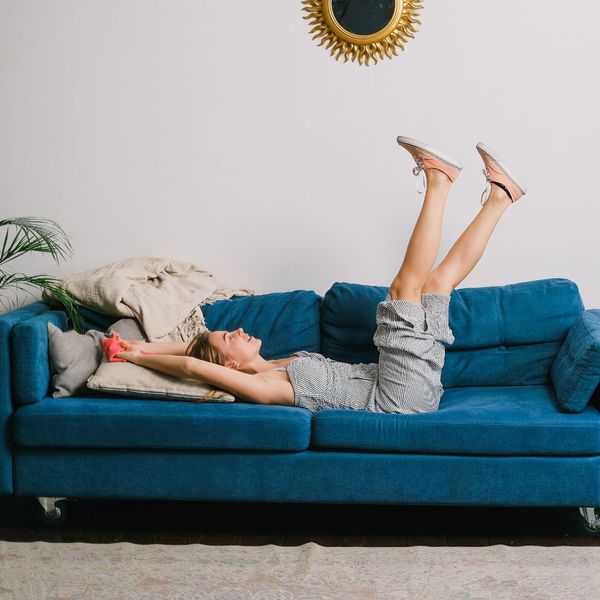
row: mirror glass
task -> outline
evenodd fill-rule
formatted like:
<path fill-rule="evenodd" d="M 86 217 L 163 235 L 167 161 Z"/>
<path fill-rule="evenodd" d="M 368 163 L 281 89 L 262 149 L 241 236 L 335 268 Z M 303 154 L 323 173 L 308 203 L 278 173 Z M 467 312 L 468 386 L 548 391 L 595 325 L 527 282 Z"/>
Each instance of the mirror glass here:
<path fill-rule="evenodd" d="M 370 35 L 381 31 L 391 20 L 394 14 L 395 4 L 396 0 L 332 0 L 332 12 L 340 26 L 347 31 L 356 35 Z"/>

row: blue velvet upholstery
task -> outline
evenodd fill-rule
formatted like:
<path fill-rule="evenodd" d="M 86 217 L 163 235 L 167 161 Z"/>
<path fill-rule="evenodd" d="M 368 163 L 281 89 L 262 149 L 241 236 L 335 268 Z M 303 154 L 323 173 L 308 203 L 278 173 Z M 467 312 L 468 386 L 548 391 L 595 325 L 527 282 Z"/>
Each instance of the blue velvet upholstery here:
<path fill-rule="evenodd" d="M 222 300 L 210 305 L 203 305 L 202 310 L 209 330 L 232 330 L 241 327 L 249 334 L 263 341 L 260 352 L 262 357 L 269 360 L 290 356 L 294 351 L 301 350 L 319 352 L 321 343 L 320 336 L 320 313 L 321 297 L 313 291 L 298 290 L 290 292 L 279 292 L 260 295 L 235 297 L 229 300 Z"/>
<path fill-rule="evenodd" d="M 565 410 L 576 413 L 583 411 L 600 383 L 600 309 L 591 309 L 584 312 L 569 331 L 553 363 L 551 370 L 552 381 L 560 404 Z"/>
<path fill-rule="evenodd" d="M 261 356 L 268 360 L 289 356 L 293 351 L 302 350 L 318 352 L 320 348 L 320 309 L 321 297 L 312 290 L 298 290 L 287 292 L 279 292 L 250 296 L 238 296 L 208 304 L 200 305 L 209 330 L 233 330 L 241 326 L 251 335 L 262 340 Z M 96 329 L 104 332 L 114 323 L 123 317 L 111 317 L 87 308 L 81 307 L 80 312 L 87 329 Z"/>
<path fill-rule="evenodd" d="M 40 313 L 47 311 L 47 305 L 42 302 L 35 302 L 16 310 L 0 315 L 0 495 L 13 493 L 13 476 L 12 453 L 13 441 L 11 427 L 11 420 L 13 412 L 12 391 L 12 367 L 11 362 L 14 358 L 11 352 L 10 334 L 15 326 L 22 321 Z"/>
<path fill-rule="evenodd" d="M 554 278 L 501 286 L 453 290 L 449 323 L 457 341 L 447 349 L 442 381 L 445 389 L 438 412 L 417 415 L 383 414 L 330 408 L 313 414 L 303 408 L 245 403 L 188 403 L 113 397 L 48 398 L 47 341 L 43 339 L 42 325 L 58 316 L 40 303 L 26 311 L 0 316 L 0 348 L 8 350 L 9 332 L 12 366 L 0 353 L 0 413 L 5 431 L 0 454 L 0 491 L 19 495 L 197 500 L 537 506 L 600 506 L 600 412 L 593 396 L 576 415 L 561 408 L 555 389 L 565 385 L 572 394 L 580 357 L 588 367 L 595 348 L 597 311 L 585 311 L 576 283 L 566 279 Z M 347 362 L 378 362 L 377 350 L 373 344 L 377 303 L 386 297 L 387 287 L 337 282 L 323 298 L 307 290 L 235 298 L 203 306 L 209 330 L 242 328 L 263 340 L 262 355 L 268 359 L 284 357 L 301 348 Z M 81 308 L 88 327 L 104 331 L 118 319 Z M 587 344 L 580 343 L 580 319 L 593 328 Z M 587 369 L 585 397 L 594 385 Z M 556 360 L 563 347 L 571 363 Z M 12 371 L 15 387 L 11 407 Z"/>
<path fill-rule="evenodd" d="M 265 407 L 256 404 L 237 402 L 225 406 L 221 403 L 211 402 L 196 403 L 146 399 L 127 399 L 108 396 L 99 398 L 82 397 L 48 398 L 35 404 L 21 408 L 14 416 L 13 432 L 15 441 L 18 446 L 47 447 L 129 448 L 218 449 L 264 451 L 302 451 L 309 447 L 311 432 L 311 414 L 303 409 L 280 406 Z"/>
<path fill-rule="evenodd" d="M 393 416 L 377 413 L 336 409 L 320 411 L 314 415 L 311 446 L 315 448 L 346 449 L 387 452 L 408 452 L 469 455 L 554 455 L 558 456 L 600 454 L 600 426 L 598 409 L 591 405 L 577 416 L 567 415 L 560 410 L 553 388 L 549 385 L 474 387 L 455 388 L 445 391 L 438 411 L 430 413 Z"/>
<path fill-rule="evenodd" d="M 139 449 L 35 448 L 15 447 L 15 494 L 22 496 L 64 496 L 68 498 L 158 499 L 170 500 L 334 503 L 347 504 L 367 503 L 380 504 L 493 506 L 600 506 L 600 456 L 568 457 L 542 456 L 489 456 L 382 453 L 361 451 L 247 452 Z"/>
<path fill-rule="evenodd" d="M 119 316 L 112 316 L 104 314 L 92 309 L 82 306 L 78 306 L 78 310 L 84 324 L 85 331 L 92 329 L 105 333 L 112 324 L 125 317 Z"/>
<path fill-rule="evenodd" d="M 551 278 L 500 286 L 456 289 L 451 294 L 449 323 L 455 337 L 455 343 L 446 347 L 446 362 L 442 374 L 442 384 L 444 388 L 472 386 L 533 385 L 548 384 L 550 368 L 566 334 L 584 309 L 577 284 L 567 279 Z M 337 282 L 326 292 L 321 306 L 322 354 L 336 360 L 346 362 L 377 362 L 378 356 L 372 339 L 376 328 L 376 305 L 386 297 L 387 287 Z"/>
<path fill-rule="evenodd" d="M 47 323 L 50 322 L 65 331 L 67 324 L 66 314 L 62 311 L 50 310 L 43 313 L 22 321 L 15 326 L 11 334 L 11 350 L 13 358 L 14 400 L 15 404 L 31 404 L 39 401 L 48 395 L 52 375 L 50 369 L 48 350 L 48 338 Z"/>

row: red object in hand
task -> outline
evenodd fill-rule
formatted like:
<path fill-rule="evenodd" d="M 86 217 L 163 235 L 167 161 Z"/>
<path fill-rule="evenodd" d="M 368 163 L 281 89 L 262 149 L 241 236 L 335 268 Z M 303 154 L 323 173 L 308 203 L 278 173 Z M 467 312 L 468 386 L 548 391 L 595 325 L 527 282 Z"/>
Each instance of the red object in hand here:
<path fill-rule="evenodd" d="M 123 347 L 124 342 L 119 342 L 116 338 L 112 337 L 107 337 L 102 340 L 102 345 L 104 352 L 106 356 L 110 362 L 127 362 L 127 360 L 122 358 L 117 358 L 115 355 L 125 350 L 124 345 Z"/>

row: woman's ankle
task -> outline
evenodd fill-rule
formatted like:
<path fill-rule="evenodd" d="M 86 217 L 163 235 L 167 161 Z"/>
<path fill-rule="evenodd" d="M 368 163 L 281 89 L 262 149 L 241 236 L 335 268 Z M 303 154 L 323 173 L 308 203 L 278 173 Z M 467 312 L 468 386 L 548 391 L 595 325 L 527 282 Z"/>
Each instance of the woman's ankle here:
<path fill-rule="evenodd" d="M 439 169 L 435 168 L 429 168 L 424 170 L 425 172 L 428 186 L 432 185 L 441 184 L 450 184 L 453 182 L 448 175 Z"/>
<path fill-rule="evenodd" d="M 492 189 L 489 195 L 482 208 L 488 206 L 494 209 L 499 209 L 503 211 L 512 205 L 512 201 L 506 192 L 500 188 L 492 184 Z"/>
<path fill-rule="evenodd" d="M 491 190 L 489 196 L 489 200 L 495 200 L 501 203 L 512 204 L 512 200 L 508 192 L 504 186 L 491 182 Z"/>

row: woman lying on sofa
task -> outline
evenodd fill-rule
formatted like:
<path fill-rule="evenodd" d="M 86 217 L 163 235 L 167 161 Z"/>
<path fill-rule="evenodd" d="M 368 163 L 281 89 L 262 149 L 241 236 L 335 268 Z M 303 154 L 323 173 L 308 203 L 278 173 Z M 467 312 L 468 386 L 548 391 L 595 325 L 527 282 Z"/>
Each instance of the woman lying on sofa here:
<path fill-rule="evenodd" d="M 300 351 L 286 358 L 266 361 L 260 354 L 261 340 L 247 334 L 244 330 L 203 332 L 189 343 L 148 343 L 137 341 L 125 341 L 126 350 L 115 356 L 171 375 L 197 379 L 228 391 L 240 399 L 256 403 L 303 407 L 313 412 L 325 408 L 346 408 L 388 413 L 419 413 L 436 411 L 444 391 L 441 382 L 441 373 L 445 360 L 445 345 L 455 342 L 448 320 L 451 292 L 473 269 L 481 257 L 500 218 L 508 206 L 526 193 L 526 186 L 516 178 L 495 151 L 480 142 L 476 147 L 483 162 L 487 184 L 481 198 L 482 208 L 439 265 L 431 270 L 439 249 L 442 221 L 448 191 L 462 170 L 461 163 L 419 140 L 399 136 L 397 142 L 409 152 L 416 163 L 412 174 L 422 176 L 425 189 L 423 204 L 399 271 L 390 286 L 386 299 L 378 304 L 376 316 L 377 327 L 373 340 L 379 351 L 379 362 L 371 364 L 351 364 L 335 361 L 315 352 Z"/>

